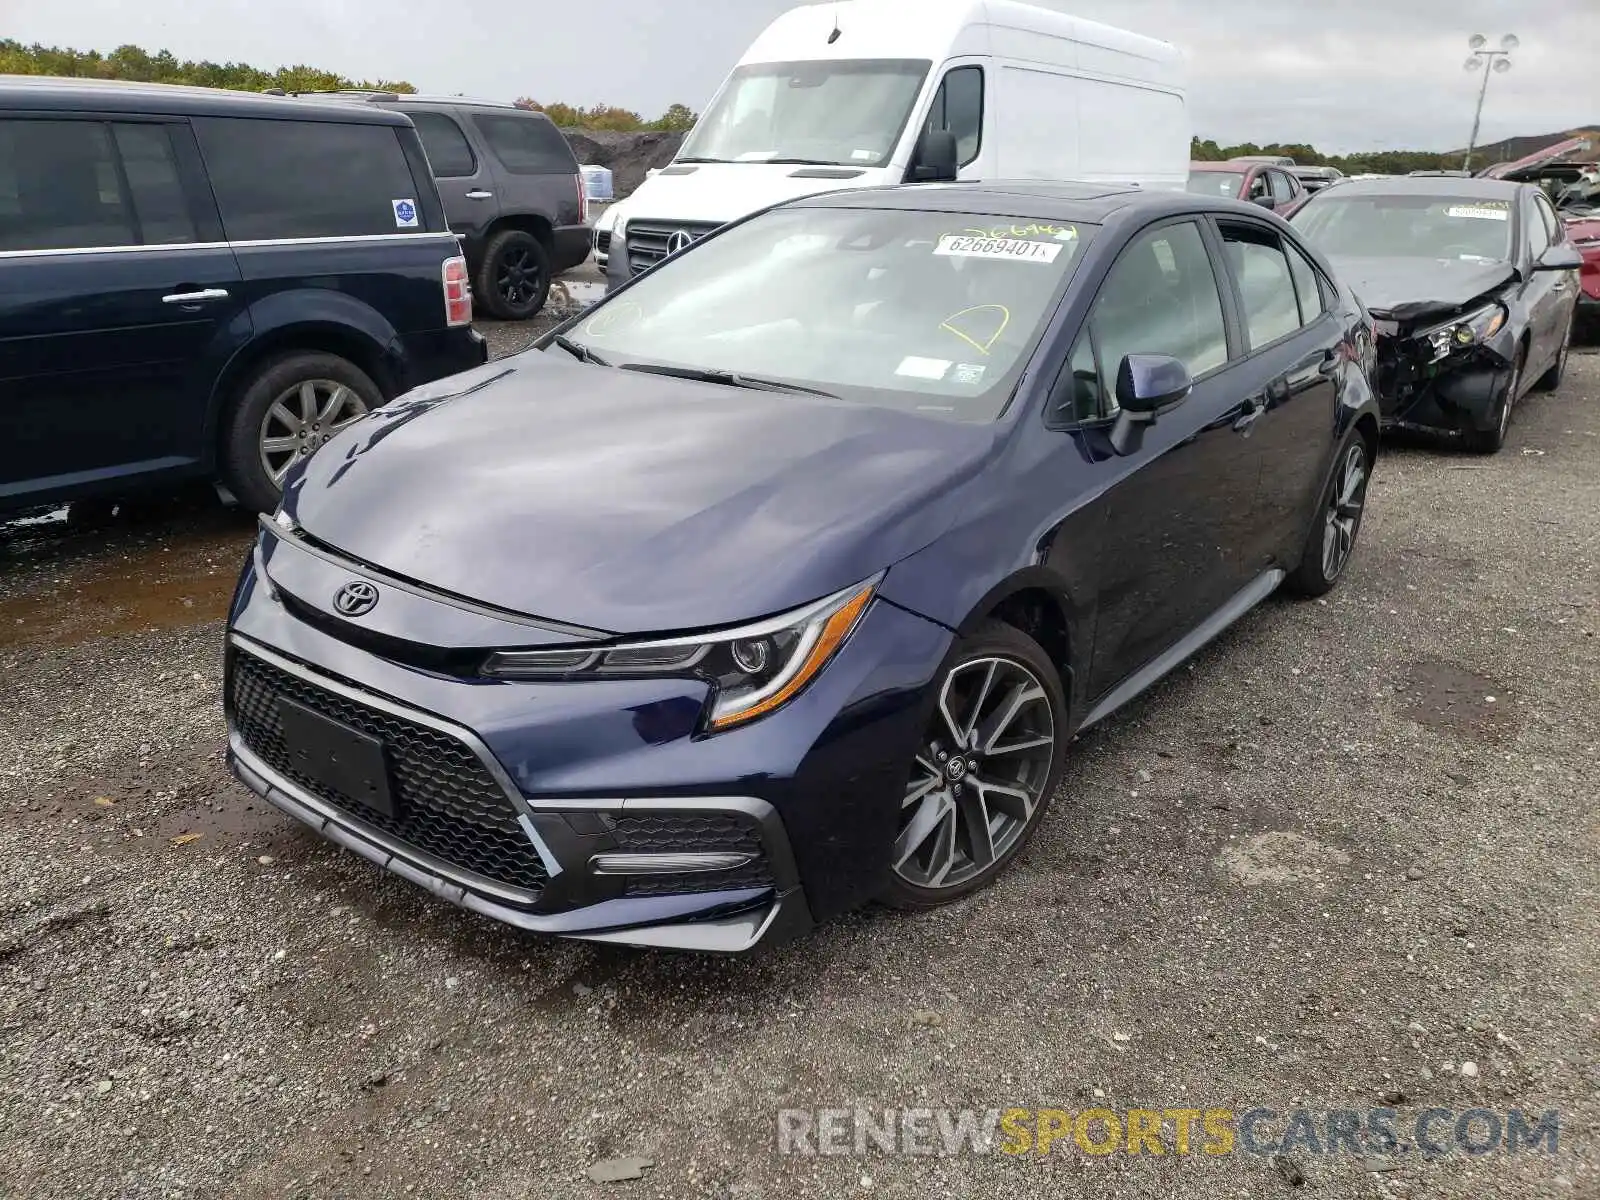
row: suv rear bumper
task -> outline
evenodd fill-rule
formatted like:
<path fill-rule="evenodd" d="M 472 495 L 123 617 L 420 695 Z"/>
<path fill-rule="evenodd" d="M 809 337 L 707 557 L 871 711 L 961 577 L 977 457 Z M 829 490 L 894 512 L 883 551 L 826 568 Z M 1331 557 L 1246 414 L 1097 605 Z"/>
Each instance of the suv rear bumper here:
<path fill-rule="evenodd" d="M 581 264 L 588 258 L 592 243 L 592 230 L 588 225 L 559 226 L 552 233 L 552 272 L 558 274 Z"/>

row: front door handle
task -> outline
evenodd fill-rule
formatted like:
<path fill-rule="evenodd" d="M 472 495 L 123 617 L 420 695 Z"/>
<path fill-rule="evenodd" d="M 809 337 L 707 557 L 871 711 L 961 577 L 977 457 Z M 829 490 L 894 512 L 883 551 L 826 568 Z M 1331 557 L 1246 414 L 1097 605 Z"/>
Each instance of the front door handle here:
<path fill-rule="evenodd" d="M 183 292 L 170 294 L 162 296 L 162 303 L 170 305 L 195 305 L 228 299 L 230 294 L 226 289 L 218 288 L 209 288 L 190 292 Z"/>
<path fill-rule="evenodd" d="M 476 200 L 485 200 L 493 197 L 493 192 L 481 189 L 475 189 L 465 193 L 465 198 Z"/>

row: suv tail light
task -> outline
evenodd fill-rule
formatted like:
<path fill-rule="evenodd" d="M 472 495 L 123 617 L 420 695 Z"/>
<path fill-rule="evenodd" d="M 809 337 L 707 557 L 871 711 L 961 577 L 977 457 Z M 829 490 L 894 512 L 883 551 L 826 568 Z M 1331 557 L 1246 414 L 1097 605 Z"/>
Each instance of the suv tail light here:
<path fill-rule="evenodd" d="M 588 200 L 585 180 L 581 168 L 575 177 L 576 181 L 580 220 L 584 222 L 588 222 Z"/>
<path fill-rule="evenodd" d="M 442 278 L 447 326 L 454 327 L 468 325 L 472 319 L 472 299 L 469 285 L 466 261 L 463 256 L 456 256 L 445 260 L 442 265 Z"/>

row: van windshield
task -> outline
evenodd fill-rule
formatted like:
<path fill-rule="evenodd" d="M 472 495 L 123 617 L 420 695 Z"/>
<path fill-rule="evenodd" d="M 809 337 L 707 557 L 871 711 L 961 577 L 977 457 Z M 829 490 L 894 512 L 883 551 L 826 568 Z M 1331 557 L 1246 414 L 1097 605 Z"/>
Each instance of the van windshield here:
<path fill-rule="evenodd" d="M 775 162 L 877 167 L 888 164 L 932 63 L 926 60 L 833 60 L 751 64 L 739 67 L 685 142 L 677 162 Z"/>

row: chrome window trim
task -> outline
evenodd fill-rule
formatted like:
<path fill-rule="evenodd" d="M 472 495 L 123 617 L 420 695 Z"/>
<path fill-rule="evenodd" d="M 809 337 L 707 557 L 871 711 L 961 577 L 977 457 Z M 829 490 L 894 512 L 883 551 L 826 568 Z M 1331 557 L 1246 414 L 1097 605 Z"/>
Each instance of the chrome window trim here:
<path fill-rule="evenodd" d="M 385 243 L 404 240 L 447 239 L 453 244 L 457 241 L 454 233 L 427 231 L 420 232 L 368 235 L 343 235 L 322 237 L 174 243 L 134 244 L 110 246 L 19 250 L 0 250 L 0 259 L 72 256 L 87 256 L 139 252 L 159 252 L 263 248 L 283 246 Z"/>

